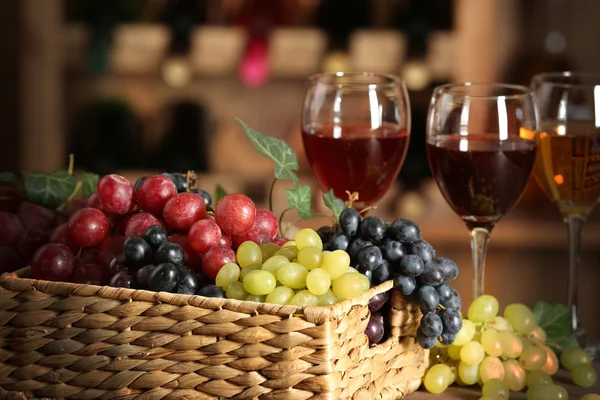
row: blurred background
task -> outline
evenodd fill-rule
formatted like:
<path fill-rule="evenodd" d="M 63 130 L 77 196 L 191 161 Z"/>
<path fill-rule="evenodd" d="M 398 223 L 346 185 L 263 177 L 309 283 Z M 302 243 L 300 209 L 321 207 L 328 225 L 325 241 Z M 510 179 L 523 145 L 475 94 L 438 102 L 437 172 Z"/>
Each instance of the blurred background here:
<path fill-rule="evenodd" d="M 467 302 L 471 300 L 471 263 L 467 229 L 449 208 L 431 179 L 425 151 L 425 117 L 433 87 L 451 81 L 502 81 L 527 85 L 534 73 L 561 70 L 600 72 L 600 52 L 595 51 L 600 40 L 600 2 L 589 0 L 86 0 L 2 0 L 0 7 L 0 121 L 1 125 L 0 170 L 51 170 L 66 166 L 70 152 L 75 154 L 76 168 L 101 174 L 119 172 L 133 180 L 153 172 L 194 170 L 211 193 L 217 182 L 228 191 L 243 191 L 262 204 L 266 202 L 273 165 L 255 152 L 234 118 L 239 117 L 258 131 L 284 139 L 299 153 L 302 181 L 313 185 L 315 209 L 324 209 L 304 156 L 300 134 L 300 111 L 307 77 L 321 71 L 362 71 L 383 72 L 402 76 L 408 85 L 413 119 L 408 155 L 396 183 L 373 213 L 391 220 L 400 216 L 418 221 L 425 236 L 442 254 L 456 259 L 463 268 L 457 286 Z M 567 236 L 560 215 L 532 181 L 518 208 L 499 223 L 489 245 L 486 290 L 498 296 L 502 303 L 566 300 Z M 595 212 L 584 230 L 582 279 L 583 319 L 589 330 L 600 332 L 600 214 Z M 277 190 L 276 208 L 284 209 L 284 189 Z M 315 227 L 326 221 L 316 220 L 301 223 Z"/>

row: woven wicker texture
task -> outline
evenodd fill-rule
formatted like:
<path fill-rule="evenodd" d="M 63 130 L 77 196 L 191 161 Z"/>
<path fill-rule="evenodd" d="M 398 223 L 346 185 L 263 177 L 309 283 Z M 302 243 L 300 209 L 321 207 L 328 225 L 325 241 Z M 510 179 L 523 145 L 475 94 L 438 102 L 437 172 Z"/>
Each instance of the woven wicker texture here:
<path fill-rule="evenodd" d="M 23 277 L 29 272 L 25 269 L 0 277 L 0 399 L 29 399 L 38 398 L 167 400 L 176 399 L 283 399 L 287 400 L 320 399 L 398 399 L 418 388 L 426 367 L 427 353 L 413 340 L 421 313 L 418 308 L 406 302 L 394 290 L 390 319 L 392 324 L 391 337 L 384 343 L 370 348 L 364 330 L 369 320 L 368 299 L 374 295 L 392 288 L 391 281 L 373 288 L 358 298 L 326 307 L 295 307 L 117 288 L 30 280 Z"/>

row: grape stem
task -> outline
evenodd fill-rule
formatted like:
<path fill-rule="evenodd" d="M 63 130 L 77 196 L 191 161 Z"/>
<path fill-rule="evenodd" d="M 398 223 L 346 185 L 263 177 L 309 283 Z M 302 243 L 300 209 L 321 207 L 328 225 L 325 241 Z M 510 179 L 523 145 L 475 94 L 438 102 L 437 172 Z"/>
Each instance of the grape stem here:
<path fill-rule="evenodd" d="M 276 183 L 279 180 L 276 178 L 274 178 L 271 184 L 269 194 L 269 209 L 272 213 L 273 211 L 273 196 L 274 190 Z"/>
<path fill-rule="evenodd" d="M 69 175 L 73 175 L 74 169 L 74 156 L 71 152 L 71 154 L 69 154 L 68 172 Z"/>

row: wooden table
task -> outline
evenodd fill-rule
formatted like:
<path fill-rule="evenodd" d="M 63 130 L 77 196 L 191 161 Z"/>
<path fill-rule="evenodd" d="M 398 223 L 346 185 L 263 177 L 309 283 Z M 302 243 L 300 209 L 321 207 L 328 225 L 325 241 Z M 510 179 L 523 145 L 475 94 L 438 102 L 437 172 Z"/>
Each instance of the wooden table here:
<path fill-rule="evenodd" d="M 416 392 L 406 397 L 407 400 L 431 400 L 435 399 L 454 400 L 478 400 L 481 396 L 481 389 L 478 385 L 470 387 L 462 387 L 455 385 L 439 395 L 434 395 L 429 393 L 423 388 Z M 582 388 L 573 384 L 571 380 L 569 371 L 561 369 L 553 377 L 555 383 L 565 387 L 569 394 L 569 400 L 579 400 L 583 395 L 591 393 L 600 394 L 600 380 L 599 378 L 593 388 Z M 523 392 L 511 392 L 510 400 L 526 400 L 526 394 L 524 390 Z M 593 364 L 600 377 L 600 362 L 597 362 Z"/>

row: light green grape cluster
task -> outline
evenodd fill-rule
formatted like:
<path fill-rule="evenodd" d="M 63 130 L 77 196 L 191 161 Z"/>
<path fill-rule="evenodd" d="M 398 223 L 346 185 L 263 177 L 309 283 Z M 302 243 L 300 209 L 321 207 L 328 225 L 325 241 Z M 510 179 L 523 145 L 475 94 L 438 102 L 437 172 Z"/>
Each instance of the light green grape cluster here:
<path fill-rule="evenodd" d="M 423 384 L 430 393 L 442 393 L 450 384 L 467 385 L 479 384 L 482 388 L 482 399 L 508 399 L 511 391 L 522 391 L 527 389 L 527 398 L 531 400 L 546 399 L 567 399 L 565 388 L 554 384 L 552 376 L 559 369 L 559 360 L 554 352 L 546 343 L 547 333 L 538 325 L 532 311 L 523 304 L 510 304 L 505 308 L 502 316 L 498 315 L 499 311 L 499 303 L 493 296 L 483 295 L 473 301 L 467 312 L 469 319 L 463 319 L 463 325 L 452 345 L 445 346 L 438 342 L 430 352 L 431 367 L 426 373 Z M 561 355 L 560 364 L 571 371 L 573 382 L 581 387 L 590 387 L 595 384 L 597 377 L 588 354 L 578 348 L 564 351 Z"/>
<path fill-rule="evenodd" d="M 350 256 L 343 250 L 323 251 L 322 241 L 317 232 L 311 229 L 301 229 L 292 241 L 286 243 L 280 248 L 276 243 L 266 243 L 259 245 L 251 241 L 246 241 L 239 246 L 236 253 L 236 263 L 227 263 L 219 271 L 216 277 L 215 284 L 224 290 L 227 298 L 263 302 L 284 305 L 311 306 L 327 306 L 342 300 L 357 297 L 370 288 L 370 283 L 367 277 L 350 267 Z"/>

